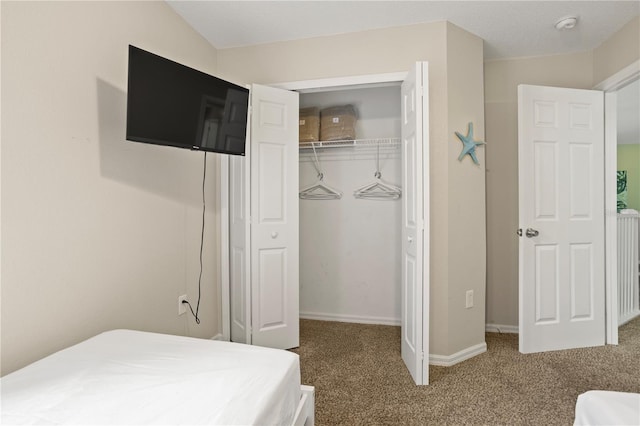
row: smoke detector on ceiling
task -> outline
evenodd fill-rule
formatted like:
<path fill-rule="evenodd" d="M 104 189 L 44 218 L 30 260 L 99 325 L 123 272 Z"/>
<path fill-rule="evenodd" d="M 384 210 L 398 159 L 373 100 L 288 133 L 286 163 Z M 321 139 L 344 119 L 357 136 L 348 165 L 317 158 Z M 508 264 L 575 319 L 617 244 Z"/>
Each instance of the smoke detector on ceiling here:
<path fill-rule="evenodd" d="M 578 18 L 574 16 L 569 16 L 571 17 L 567 17 L 560 20 L 555 24 L 555 28 L 558 30 L 569 30 L 574 28 L 577 24 Z"/>

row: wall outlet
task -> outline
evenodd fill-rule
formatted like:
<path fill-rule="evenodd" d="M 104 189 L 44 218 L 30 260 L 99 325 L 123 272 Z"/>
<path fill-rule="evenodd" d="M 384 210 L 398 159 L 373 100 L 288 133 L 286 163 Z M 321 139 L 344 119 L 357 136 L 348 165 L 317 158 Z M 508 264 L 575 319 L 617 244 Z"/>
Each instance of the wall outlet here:
<path fill-rule="evenodd" d="M 468 290 L 466 293 L 466 301 L 465 306 L 468 310 L 468 308 L 472 308 L 474 304 L 473 299 L 473 290 Z"/>
<path fill-rule="evenodd" d="M 178 315 L 182 315 L 186 313 L 187 307 L 188 306 L 184 303 L 181 303 L 186 300 L 187 300 L 187 296 L 186 294 L 178 297 Z"/>

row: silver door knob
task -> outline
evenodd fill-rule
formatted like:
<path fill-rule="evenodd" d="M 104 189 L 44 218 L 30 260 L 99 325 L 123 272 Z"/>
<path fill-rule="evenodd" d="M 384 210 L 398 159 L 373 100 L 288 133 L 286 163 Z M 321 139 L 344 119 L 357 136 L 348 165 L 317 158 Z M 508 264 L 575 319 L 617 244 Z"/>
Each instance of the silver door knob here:
<path fill-rule="evenodd" d="M 409 243 L 413 242 L 413 237 L 409 236 L 407 239 Z"/>
<path fill-rule="evenodd" d="M 539 231 L 536 230 L 531 228 L 527 228 L 527 229 L 525 232 L 526 237 L 530 238 L 535 237 L 539 235 Z"/>
<path fill-rule="evenodd" d="M 278 232 L 275 232 L 275 231 L 271 233 L 271 238 L 274 239 L 278 237 Z"/>

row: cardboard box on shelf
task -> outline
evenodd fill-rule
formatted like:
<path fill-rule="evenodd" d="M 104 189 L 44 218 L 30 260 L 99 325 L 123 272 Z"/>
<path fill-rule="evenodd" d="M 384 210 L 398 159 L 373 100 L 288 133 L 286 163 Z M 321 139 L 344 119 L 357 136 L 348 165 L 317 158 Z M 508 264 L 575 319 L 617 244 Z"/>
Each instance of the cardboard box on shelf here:
<path fill-rule="evenodd" d="M 306 108 L 301 108 L 299 112 L 299 142 L 314 142 L 319 140 L 320 128 L 320 112 L 318 107 L 308 107 Z"/>
<path fill-rule="evenodd" d="M 325 108 L 320 111 L 320 140 L 325 141 L 352 140 L 356 138 L 355 131 L 355 125 L 357 120 L 355 108 L 351 105 L 344 105 Z"/>

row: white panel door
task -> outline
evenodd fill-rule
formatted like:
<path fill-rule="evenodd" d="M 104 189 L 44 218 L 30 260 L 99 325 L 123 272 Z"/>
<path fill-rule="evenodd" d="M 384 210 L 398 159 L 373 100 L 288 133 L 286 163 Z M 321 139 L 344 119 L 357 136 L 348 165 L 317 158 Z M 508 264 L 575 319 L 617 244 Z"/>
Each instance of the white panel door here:
<path fill-rule="evenodd" d="M 401 289 L 401 356 L 416 384 L 428 384 L 429 322 L 428 238 L 423 231 L 428 223 L 428 148 L 428 67 L 426 62 L 418 62 L 414 69 L 410 70 L 401 88 L 401 127 L 403 180 L 402 225 L 402 266 Z"/>
<path fill-rule="evenodd" d="M 230 325 L 231 341 L 250 344 L 251 340 L 250 326 L 251 322 L 251 312 L 249 288 L 250 267 L 249 250 L 250 245 L 249 238 L 250 234 L 249 209 L 249 189 L 248 184 L 250 176 L 249 172 L 250 156 L 250 138 L 247 137 L 246 156 L 229 156 L 229 213 L 230 229 L 229 246 L 230 314 Z"/>
<path fill-rule="evenodd" d="M 298 93 L 254 84 L 251 90 L 251 201 L 251 304 L 252 344 L 285 349 L 299 346 L 299 265 L 298 138 L 298 116 L 299 108 Z"/>
<path fill-rule="evenodd" d="M 604 290 L 604 124 L 603 93 L 598 91 L 522 85 L 518 87 L 519 107 L 519 221 L 522 233 L 519 246 L 519 346 L 521 352 L 526 353 L 601 345 L 605 343 Z"/>

